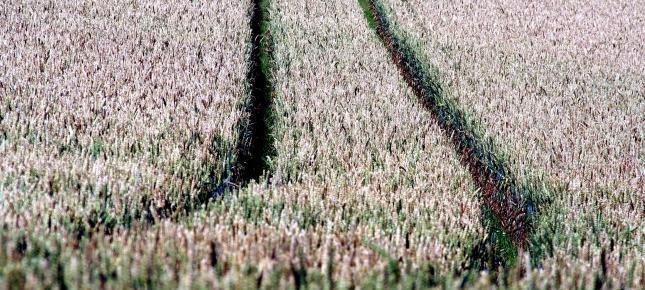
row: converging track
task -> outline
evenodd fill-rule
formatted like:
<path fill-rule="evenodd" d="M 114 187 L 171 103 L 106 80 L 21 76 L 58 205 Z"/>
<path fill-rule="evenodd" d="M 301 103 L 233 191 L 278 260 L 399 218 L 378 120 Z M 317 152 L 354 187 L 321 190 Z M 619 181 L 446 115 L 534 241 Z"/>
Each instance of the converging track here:
<path fill-rule="evenodd" d="M 408 44 L 396 34 L 380 3 L 376 0 L 367 0 L 363 5 L 368 4 L 366 14 L 389 53 L 393 61 L 399 69 L 401 74 L 424 106 L 431 112 L 444 133 L 451 141 L 460 157 L 461 163 L 466 166 L 481 192 L 486 209 L 490 211 L 505 233 L 510 237 L 514 246 L 520 249 L 527 249 L 529 237 L 529 226 L 527 220 L 527 215 L 529 204 L 524 198 L 516 179 L 505 162 L 500 159 L 491 147 L 484 142 L 463 111 L 449 100 L 444 97 L 440 84 L 425 70 L 422 63 Z"/>

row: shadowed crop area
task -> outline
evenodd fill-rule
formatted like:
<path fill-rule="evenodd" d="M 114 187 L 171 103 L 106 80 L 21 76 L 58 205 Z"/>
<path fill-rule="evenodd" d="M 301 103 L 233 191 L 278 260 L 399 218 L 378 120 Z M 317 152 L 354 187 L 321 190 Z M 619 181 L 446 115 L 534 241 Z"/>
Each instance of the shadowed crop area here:
<path fill-rule="evenodd" d="M 231 0 L 55 1 L 27 0 L 0 2 L 0 289 L 574 289 L 639 289 L 645 282 L 645 142 L 645 49 L 640 40 L 645 24 L 645 7 L 640 3 L 593 1 L 521 3 L 514 1 L 331 0 Z"/>
<path fill-rule="evenodd" d="M 246 117 L 240 120 L 238 131 L 238 139 L 235 150 L 237 156 L 230 172 L 226 172 L 221 184 L 215 190 L 215 195 L 221 195 L 225 189 L 234 186 L 241 187 L 253 180 L 257 180 L 270 170 L 270 159 L 275 153 L 273 136 L 271 132 L 274 120 L 273 97 L 273 87 L 270 83 L 271 73 L 272 43 L 269 29 L 269 0 L 255 0 L 250 9 L 251 49 L 248 62 L 247 82 L 249 86 L 249 100 L 243 104 Z"/>

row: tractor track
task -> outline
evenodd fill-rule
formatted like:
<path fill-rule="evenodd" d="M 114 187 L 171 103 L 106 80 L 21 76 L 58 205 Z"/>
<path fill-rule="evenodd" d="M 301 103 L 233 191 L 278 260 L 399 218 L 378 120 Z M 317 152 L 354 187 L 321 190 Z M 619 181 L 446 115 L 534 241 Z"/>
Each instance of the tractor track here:
<path fill-rule="evenodd" d="M 128 214 L 128 218 L 118 223 L 112 221 L 119 220 L 104 212 L 97 213 L 88 219 L 89 229 L 100 229 L 109 234 L 119 225 L 129 229 L 133 227 L 140 228 L 155 224 L 161 220 L 170 219 L 175 220 L 188 214 L 233 190 L 246 186 L 253 180 L 259 181 L 265 174 L 269 174 L 270 170 L 268 159 L 275 155 L 274 142 L 271 133 L 273 118 L 273 87 L 271 83 L 271 76 L 272 45 L 268 26 L 270 21 L 268 11 L 269 0 L 253 0 L 252 5 L 249 10 L 250 17 L 251 45 L 248 57 L 248 68 L 246 79 L 249 88 L 248 99 L 240 105 L 244 114 L 237 123 L 238 137 L 234 145 L 230 146 L 225 155 L 227 169 L 219 177 L 214 171 L 210 172 L 209 178 L 201 183 L 196 196 L 183 196 L 180 200 L 175 202 L 165 199 L 154 201 L 147 196 L 143 196 L 137 203 L 141 205 L 141 209 Z M 79 237 L 90 231 L 82 227 L 79 231 Z"/>
<path fill-rule="evenodd" d="M 244 113 L 237 124 L 238 138 L 228 157 L 234 156 L 233 160 L 229 160 L 229 166 L 219 178 L 219 183 L 215 184 L 216 176 L 211 176 L 211 180 L 195 200 L 183 210 L 190 212 L 190 207 L 207 203 L 212 199 L 219 197 L 232 190 L 244 187 L 253 180 L 259 181 L 264 175 L 270 173 L 269 159 L 275 155 L 274 141 L 271 131 L 274 118 L 273 105 L 273 87 L 271 80 L 272 43 L 269 28 L 270 17 L 269 12 L 270 0 L 253 0 L 249 11 L 250 17 L 251 45 L 248 57 L 248 69 L 246 79 L 249 88 L 247 101 L 241 105 Z"/>
<path fill-rule="evenodd" d="M 447 105 L 440 84 L 423 68 L 422 63 L 408 45 L 396 35 L 388 18 L 377 0 L 363 0 L 367 7 L 366 16 L 371 18 L 371 24 L 388 51 L 392 60 L 407 83 L 412 89 L 425 108 L 430 111 L 444 133 L 450 140 L 460 157 L 460 161 L 468 170 L 480 191 L 483 203 L 497 221 L 499 225 L 512 241 L 513 245 L 519 249 L 526 249 L 529 237 L 529 225 L 527 221 L 527 207 L 515 178 L 506 164 L 499 159 L 491 150 L 487 150 L 479 136 L 468 123 L 464 112 L 453 106 Z"/>
<path fill-rule="evenodd" d="M 268 158 L 275 155 L 274 141 L 271 132 L 271 128 L 273 121 L 273 88 L 271 81 L 272 40 L 268 26 L 270 21 L 268 13 L 269 0 L 253 0 L 250 23 L 252 42 L 252 47 L 249 62 L 249 68 L 247 79 L 250 86 L 250 100 L 244 109 L 248 115 L 248 119 L 240 121 L 238 139 L 235 150 L 237 155 L 228 183 L 239 187 L 243 187 L 252 180 L 257 180 L 270 170 Z"/>

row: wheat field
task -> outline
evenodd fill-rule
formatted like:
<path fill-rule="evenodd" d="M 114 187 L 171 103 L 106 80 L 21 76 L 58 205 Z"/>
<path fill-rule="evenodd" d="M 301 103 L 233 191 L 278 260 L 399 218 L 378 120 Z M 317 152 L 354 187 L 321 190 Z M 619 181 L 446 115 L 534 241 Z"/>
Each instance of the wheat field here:
<path fill-rule="evenodd" d="M 574 1 L 564 4 L 552 1 L 520 7 L 514 1 L 461 3 L 387 0 L 401 30 L 407 32 L 442 74 L 453 95 L 486 124 L 490 134 L 497 136 L 502 148 L 515 158 L 517 173 L 542 172 L 555 181 L 565 183 L 569 190 L 557 202 L 564 211 L 557 219 L 567 221 L 554 241 L 554 255 L 544 262 L 543 275 L 567 288 L 591 285 L 596 275 L 603 270 L 615 287 L 631 279 L 634 287 L 642 283 L 644 225 L 645 172 L 643 135 L 645 131 L 645 77 L 644 51 L 639 37 L 643 32 L 643 7 L 640 3 L 620 2 L 609 4 L 602 1 Z"/>
<path fill-rule="evenodd" d="M 0 289 L 492 289 L 642 289 L 645 284 L 645 49 L 641 39 L 645 28 L 645 6 L 637 1 L 550 1 L 523 3 L 508 1 L 333 0 L 325 1 L 269 0 L 23 1 L 0 2 Z"/>

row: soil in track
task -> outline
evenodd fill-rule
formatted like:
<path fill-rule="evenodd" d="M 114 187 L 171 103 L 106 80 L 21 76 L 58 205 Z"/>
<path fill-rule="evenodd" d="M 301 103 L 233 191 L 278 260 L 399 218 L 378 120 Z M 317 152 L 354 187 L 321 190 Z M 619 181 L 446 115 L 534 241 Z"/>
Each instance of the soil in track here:
<path fill-rule="evenodd" d="M 369 24 L 376 32 L 386 47 L 393 61 L 406 81 L 425 108 L 432 113 L 445 135 L 449 137 L 463 165 L 467 167 L 482 195 L 484 206 L 484 215 L 488 221 L 489 233 L 494 236 L 496 247 L 503 249 L 494 255 L 494 261 L 486 263 L 492 267 L 496 267 L 499 263 L 512 264 L 518 249 L 524 249 L 528 246 L 529 230 L 527 219 L 528 204 L 524 199 L 515 178 L 505 162 L 499 159 L 489 145 L 484 142 L 463 111 L 455 104 L 444 97 L 440 84 L 424 67 L 412 48 L 396 34 L 380 3 L 376 0 L 359 0 Z M 483 245 L 477 249 L 479 258 L 482 258 Z"/>

